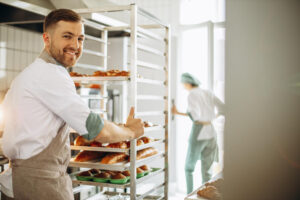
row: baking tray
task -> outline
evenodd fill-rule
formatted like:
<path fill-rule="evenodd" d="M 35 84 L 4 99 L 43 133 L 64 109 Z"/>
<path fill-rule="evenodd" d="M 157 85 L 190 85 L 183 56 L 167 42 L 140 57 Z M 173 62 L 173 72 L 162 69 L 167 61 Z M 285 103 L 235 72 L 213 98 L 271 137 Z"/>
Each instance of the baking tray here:
<path fill-rule="evenodd" d="M 72 167 L 91 168 L 106 170 L 117 171 L 125 171 L 129 169 L 130 167 L 130 162 L 126 161 L 127 162 L 122 162 L 114 164 L 101 164 L 100 161 L 101 159 L 91 161 L 87 162 L 75 162 L 72 157 L 72 159 L 70 161 L 69 166 Z M 161 158 L 164 156 L 164 152 L 159 152 L 158 154 L 151 156 L 147 158 L 136 161 L 136 167 L 138 167 L 148 163 L 155 159 L 160 158 Z"/>
<path fill-rule="evenodd" d="M 81 172 L 75 172 L 77 173 L 70 174 L 71 179 L 74 184 L 86 185 L 90 185 L 104 187 L 115 188 L 119 188 L 123 189 L 131 187 L 130 186 L 130 182 L 129 182 L 125 184 L 120 184 L 102 183 L 90 181 L 81 181 L 76 179 L 75 175 Z M 164 172 L 164 169 L 159 169 L 159 170 L 152 172 L 145 176 L 138 179 L 136 179 L 136 183 L 139 184 L 155 176 Z"/>
<path fill-rule="evenodd" d="M 130 148 L 125 149 L 115 148 L 96 147 L 84 146 L 78 146 L 70 145 L 71 150 L 81 150 L 92 151 L 109 152 L 116 152 L 129 154 Z M 141 150 L 146 148 L 155 146 L 164 142 L 164 140 L 160 139 L 158 139 L 150 143 L 142 145 L 136 147 L 137 150 Z"/>

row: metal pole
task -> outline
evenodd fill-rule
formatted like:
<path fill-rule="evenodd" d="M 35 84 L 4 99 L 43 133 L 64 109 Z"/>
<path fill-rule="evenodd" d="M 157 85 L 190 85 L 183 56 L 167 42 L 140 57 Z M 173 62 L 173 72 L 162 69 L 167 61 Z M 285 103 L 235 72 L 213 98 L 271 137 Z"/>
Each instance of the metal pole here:
<path fill-rule="evenodd" d="M 130 44 L 131 48 L 130 57 L 130 71 L 131 75 L 130 76 L 131 80 L 130 82 L 129 105 L 132 106 L 136 109 L 137 103 L 137 63 L 136 65 L 137 59 L 137 6 L 134 4 L 131 5 L 130 27 L 131 31 L 130 38 Z M 136 200 L 137 197 L 136 192 L 136 160 L 136 139 L 132 140 L 131 139 L 130 146 L 130 195 L 130 199 L 132 200 Z"/>
<path fill-rule="evenodd" d="M 214 26 L 212 22 L 208 22 L 207 26 L 208 40 L 208 78 L 209 76 L 208 85 L 208 89 L 212 91 L 213 91 L 214 81 Z"/>
<path fill-rule="evenodd" d="M 107 46 L 108 42 L 107 41 L 108 35 L 107 30 L 103 30 L 101 33 L 101 39 L 105 42 L 100 44 L 101 45 L 101 49 L 104 56 L 103 58 L 103 62 L 102 64 L 105 71 L 107 70 Z M 107 95 L 107 84 L 108 83 L 104 82 L 101 88 L 101 95 L 102 97 L 106 97 Z M 100 107 L 102 111 L 106 110 L 106 106 L 105 103 L 106 99 L 102 98 L 100 102 Z M 102 115 L 102 118 L 107 119 L 107 112 L 104 113 L 100 115 Z"/>
<path fill-rule="evenodd" d="M 169 116 L 170 108 L 170 79 L 169 77 L 170 71 L 170 29 L 171 28 L 167 27 L 165 29 L 165 97 L 166 95 L 165 104 L 165 184 L 164 195 L 166 200 L 168 199 L 169 185 L 169 158 L 168 154 L 169 150 L 169 145 L 168 140 L 169 142 L 170 119 L 170 114 Z"/>

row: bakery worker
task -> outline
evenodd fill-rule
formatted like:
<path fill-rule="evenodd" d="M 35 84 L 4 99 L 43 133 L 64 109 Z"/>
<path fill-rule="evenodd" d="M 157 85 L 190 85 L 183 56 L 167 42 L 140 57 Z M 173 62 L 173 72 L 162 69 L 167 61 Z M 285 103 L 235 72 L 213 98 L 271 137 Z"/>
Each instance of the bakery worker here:
<path fill-rule="evenodd" d="M 72 185 L 71 180 L 66 172 L 70 157 L 69 126 L 76 130 L 79 134 L 90 140 L 94 140 L 104 143 L 118 142 L 139 137 L 143 134 L 144 130 L 142 121 L 133 117 L 134 112 L 133 108 L 128 118 L 125 127 L 118 126 L 111 122 L 103 120 L 100 116 L 90 111 L 88 107 L 76 92 L 74 84 L 66 68 L 74 66 L 82 54 L 84 39 L 84 27 L 81 17 L 76 13 L 67 9 L 59 9 L 51 12 L 45 18 L 43 35 L 44 49 L 39 57 L 19 74 L 12 83 L 11 87 L 7 93 L 3 104 L 5 116 L 3 140 L 3 152 L 11 161 L 11 173 L 5 175 L 6 184 L 2 182 L 6 189 L 6 193 L 18 200 L 69 200 L 73 199 Z"/>
<path fill-rule="evenodd" d="M 172 109 L 173 114 L 176 114 L 185 116 L 189 116 L 193 123 L 191 132 L 189 137 L 188 148 L 185 165 L 185 169 L 187 188 L 187 194 L 191 193 L 193 190 L 193 174 L 196 162 L 201 159 L 202 181 L 203 183 L 208 181 L 211 177 L 209 171 L 214 161 L 218 161 L 218 148 L 216 138 L 216 132 L 213 126 L 212 122 L 217 116 L 215 112 L 215 108 L 217 108 L 218 112 L 221 113 L 224 105 L 217 97 L 210 92 L 199 87 L 200 83 L 199 80 L 192 75 L 188 73 L 183 73 L 181 77 L 181 81 L 185 89 L 189 91 L 188 100 L 188 104 L 187 113 L 182 113 L 178 111 L 175 104 Z"/>

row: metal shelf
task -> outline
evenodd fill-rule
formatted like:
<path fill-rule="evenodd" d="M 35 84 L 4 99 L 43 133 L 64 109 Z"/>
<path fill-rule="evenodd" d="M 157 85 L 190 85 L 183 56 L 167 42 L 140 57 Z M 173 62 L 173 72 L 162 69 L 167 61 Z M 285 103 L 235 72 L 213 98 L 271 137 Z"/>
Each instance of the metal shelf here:
<path fill-rule="evenodd" d="M 77 63 L 75 67 L 83 68 L 87 69 L 100 70 L 104 70 L 104 67 L 100 66 L 88 65 L 90 64 Z"/>
<path fill-rule="evenodd" d="M 89 35 L 85 34 L 85 38 L 88 40 L 92 40 L 98 42 L 106 44 L 106 43 L 103 39 Z"/>
<path fill-rule="evenodd" d="M 164 112 L 162 111 L 149 111 L 145 112 L 138 112 L 137 111 L 136 116 L 155 116 L 164 115 Z"/>
<path fill-rule="evenodd" d="M 138 49 L 146 52 L 161 56 L 164 56 L 164 52 L 162 52 L 156 49 L 146 45 L 140 44 L 138 44 L 137 47 Z"/>
<path fill-rule="evenodd" d="M 129 154 L 130 149 L 129 148 L 125 149 L 115 148 L 97 147 L 83 146 L 77 146 L 71 145 L 71 150 L 82 150 L 91 151 L 108 152 L 116 152 Z M 141 150 L 146 148 L 155 146 L 164 142 L 163 140 L 156 140 L 150 143 L 138 146 L 137 145 L 137 150 Z"/>
<path fill-rule="evenodd" d="M 118 184 L 106 183 L 102 183 L 90 181 L 81 181 L 76 179 L 75 175 L 81 172 L 76 172 L 76 173 L 71 175 L 72 181 L 75 184 L 89 185 L 103 187 L 114 188 L 118 188 L 122 189 L 129 188 L 130 186 L 130 182 L 123 184 Z M 143 177 L 136 179 L 136 183 L 138 184 L 142 183 L 147 180 L 153 178 L 155 176 L 164 172 L 164 169 L 160 169 L 154 172 L 151 172 L 147 175 Z"/>
<path fill-rule="evenodd" d="M 137 61 L 137 66 L 148 68 L 153 69 L 159 70 L 163 71 L 164 69 L 164 67 L 154 64 L 142 61 Z"/>
<path fill-rule="evenodd" d="M 130 162 L 125 162 L 113 164 L 102 164 L 101 165 L 100 160 L 96 160 L 93 162 L 75 162 L 72 158 L 69 164 L 70 167 L 75 167 L 90 168 L 106 170 L 119 171 L 125 171 L 129 169 L 130 167 Z M 148 163 L 156 159 L 161 158 L 165 155 L 164 154 L 163 152 L 159 152 L 159 153 L 150 157 L 136 161 L 136 167 L 138 167 Z"/>
<path fill-rule="evenodd" d="M 155 80 L 143 78 L 137 78 L 137 82 L 139 83 L 143 83 L 157 85 L 164 86 L 164 81 Z"/>
<path fill-rule="evenodd" d="M 129 79 L 129 77 L 101 77 L 94 76 L 90 77 L 72 77 L 73 81 L 76 82 L 95 82 L 99 81 L 97 82 L 113 81 L 128 81 Z"/>
<path fill-rule="evenodd" d="M 140 100 L 165 100 L 165 96 L 151 95 L 137 95 L 137 99 Z"/>
<path fill-rule="evenodd" d="M 86 54 L 97 56 L 102 57 L 106 57 L 104 54 L 99 52 L 86 49 L 83 49 L 82 52 Z"/>

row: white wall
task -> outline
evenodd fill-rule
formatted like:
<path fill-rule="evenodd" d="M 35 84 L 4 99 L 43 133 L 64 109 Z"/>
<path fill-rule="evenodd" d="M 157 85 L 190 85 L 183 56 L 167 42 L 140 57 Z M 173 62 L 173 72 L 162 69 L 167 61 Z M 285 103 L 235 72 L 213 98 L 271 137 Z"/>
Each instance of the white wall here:
<path fill-rule="evenodd" d="M 41 34 L 10 26 L 4 25 L 0 25 L 0 103 L 4 95 L 7 90 L 10 86 L 11 83 L 14 78 L 38 56 L 43 48 L 43 43 Z"/>
<path fill-rule="evenodd" d="M 300 30 L 300 0 L 246 0 L 240 1 L 228 0 L 226 8 L 226 88 L 226 102 L 228 106 L 225 129 L 225 164 L 224 168 L 225 178 L 225 199 L 299 199 L 300 195 L 299 188 L 299 179 L 300 175 L 299 164 L 300 150 L 299 152 L 300 130 L 299 122 L 300 116 L 300 90 L 299 86 L 300 78 L 300 66 L 299 62 L 300 42 L 299 34 Z"/>

